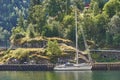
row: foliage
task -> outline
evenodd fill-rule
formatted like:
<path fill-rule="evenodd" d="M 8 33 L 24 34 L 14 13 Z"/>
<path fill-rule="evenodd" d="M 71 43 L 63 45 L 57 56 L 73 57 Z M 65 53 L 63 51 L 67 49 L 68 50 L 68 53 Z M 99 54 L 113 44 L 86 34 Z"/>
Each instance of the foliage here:
<path fill-rule="evenodd" d="M 120 17 L 116 15 L 114 15 L 111 19 L 111 20 L 108 24 L 109 26 L 108 31 L 111 36 L 113 40 L 113 45 L 118 46 L 120 45 L 119 43 L 120 39 L 119 36 L 120 38 L 120 22 L 119 24 L 120 20 Z"/>
<path fill-rule="evenodd" d="M 119 44 L 120 40 L 120 35 L 118 34 L 117 34 L 113 36 L 113 45 L 118 46 L 120 46 L 120 42 Z"/>
<path fill-rule="evenodd" d="M 95 60 L 99 58 L 100 58 L 100 54 L 96 53 L 92 53 L 94 54 L 91 54 L 92 59 L 96 59 Z"/>
<path fill-rule="evenodd" d="M 46 15 L 45 14 L 45 8 L 44 10 L 43 5 L 37 5 L 33 6 L 32 10 L 30 14 L 31 14 L 29 17 L 29 21 L 30 25 L 32 23 L 34 26 L 35 24 L 34 28 L 35 32 L 39 34 L 41 34 L 42 33 L 43 27 L 45 23 L 45 19 Z"/>
<path fill-rule="evenodd" d="M 29 4 L 29 0 L 18 0 L 20 1 L 12 0 L 0 0 L 0 22 L 1 20 L 0 25 L 1 26 L 5 29 L 9 31 L 13 28 L 12 27 L 16 26 L 17 22 L 18 17 L 19 19 L 19 14 L 22 14 L 24 18 L 27 18 L 27 13 Z"/>
<path fill-rule="evenodd" d="M 109 27 L 109 32 L 110 30 L 111 34 L 115 34 L 114 35 L 118 33 L 120 33 L 120 22 L 119 24 L 120 20 L 120 17 L 118 15 L 114 15 L 111 19 L 112 20 L 108 23 Z"/>
<path fill-rule="evenodd" d="M 84 4 L 83 0 L 76 0 L 75 2 L 78 9 L 82 11 L 84 8 Z"/>
<path fill-rule="evenodd" d="M 48 57 L 49 55 L 51 60 L 53 63 L 55 62 L 57 58 L 61 56 L 62 52 L 57 42 L 58 41 L 48 41 L 47 45 L 47 49 L 46 49 Z"/>
<path fill-rule="evenodd" d="M 38 37 L 36 36 L 53 37 L 58 37 L 68 39 L 73 41 L 74 43 L 75 41 L 75 7 L 76 5 L 78 24 L 78 38 L 79 48 L 84 47 L 83 36 L 82 38 L 81 26 L 83 29 L 83 31 L 87 42 L 89 45 L 88 41 L 91 41 L 95 43 L 94 47 L 91 47 L 89 44 L 90 48 L 102 48 L 106 47 L 115 46 L 117 47 L 119 43 L 119 26 L 120 8 L 120 1 L 118 0 L 90 0 L 86 0 L 89 2 L 83 2 L 83 0 L 76 0 L 74 5 L 74 1 L 72 0 L 30 0 L 30 4 L 28 13 L 28 17 L 27 21 L 23 19 L 24 17 L 23 13 L 18 15 L 20 16 L 17 27 L 12 29 L 12 36 L 14 36 L 19 33 L 26 37 L 33 38 Z"/>
<path fill-rule="evenodd" d="M 13 44 L 17 39 L 21 39 L 21 38 L 25 37 L 25 33 L 23 29 L 24 28 L 22 28 L 19 26 L 15 27 L 13 27 L 12 32 L 12 37 L 11 35 L 10 39 Z"/>
<path fill-rule="evenodd" d="M 106 14 L 110 17 L 112 17 L 116 14 L 120 12 L 120 1 L 118 0 L 109 0 L 105 5 L 103 9 L 105 14 Z"/>
<path fill-rule="evenodd" d="M 64 37 L 71 40 L 75 42 L 75 23 L 74 25 L 75 21 L 74 16 L 72 15 L 66 15 L 63 20 L 64 27 L 63 28 L 63 34 L 64 32 L 63 37 Z"/>
<path fill-rule="evenodd" d="M 11 42 L 17 45 L 22 44 L 20 45 L 27 43 L 34 44 L 35 42 L 40 44 L 43 40 L 44 41 L 45 45 L 48 40 L 46 51 L 47 56 L 49 56 L 52 61 L 56 61 L 59 56 L 61 56 L 62 52 L 60 48 L 58 43 L 65 43 L 65 44 L 74 46 L 71 44 L 66 44 L 70 42 L 72 42 L 71 41 L 75 43 L 75 7 L 77 11 L 78 31 L 78 45 L 81 51 L 85 49 L 81 28 L 83 30 L 86 41 L 88 45 L 91 49 L 95 48 L 105 48 L 109 49 L 119 47 L 120 45 L 120 0 L 74 0 L 24 0 L 20 0 L 18 1 L 14 0 L 4 1 L 6 0 L 1 0 L 0 3 L 0 27 L 0 41 L 5 41 L 9 40 L 10 33 L 10 29 L 12 34 L 10 38 Z M 19 57 L 21 48 L 17 50 L 13 51 L 13 53 L 18 54 Z M 98 55 L 93 55 L 93 57 L 99 59 Z M 23 51 L 21 55 L 28 53 Z M 70 40 L 64 40 L 60 38 L 68 39 Z M 101 61 L 105 61 L 105 59 L 100 59 Z M 60 37 L 58 38 L 51 38 L 52 37 Z M 9 56 L 5 56 L 6 59 Z M 50 37 L 50 38 L 46 38 L 46 37 Z M 35 55 L 32 56 L 36 56 L 36 53 Z M 108 61 L 111 60 L 110 58 Z"/>
<path fill-rule="evenodd" d="M 28 53 L 30 53 L 26 50 L 24 50 L 20 48 L 16 49 L 13 53 L 13 57 L 19 59 L 20 59 L 27 56 L 28 58 Z"/>
<path fill-rule="evenodd" d="M 91 5 L 89 5 L 93 7 L 94 3 L 97 3 L 99 8 L 99 9 L 103 10 L 102 9 L 106 3 L 106 2 L 110 0 L 91 0 L 91 4 L 90 2 Z"/>
<path fill-rule="evenodd" d="M 4 41 L 9 38 L 10 34 L 7 30 L 4 30 L 1 26 L 0 28 L 0 41 Z"/>
<path fill-rule="evenodd" d="M 35 37 L 35 33 L 34 28 L 32 24 L 29 24 L 28 28 L 27 29 L 27 37 L 30 38 L 34 38 Z"/>
<path fill-rule="evenodd" d="M 42 32 L 42 35 L 48 37 L 55 37 L 59 36 L 60 37 L 62 33 L 61 32 L 62 28 L 61 30 L 60 23 L 56 21 L 52 21 L 51 23 L 45 25 L 45 26 Z"/>
<path fill-rule="evenodd" d="M 23 65 L 23 62 L 27 62 L 25 61 L 30 62 L 28 61 L 33 59 L 36 60 L 37 63 L 37 60 L 42 59 L 40 58 L 45 59 L 50 59 L 44 54 L 45 52 L 46 51 L 42 48 L 18 48 L 15 50 L 10 50 L 6 52 L 7 53 L 3 55 L 0 59 L 1 62 L 5 62 L 4 61 L 6 62 L 11 59 L 13 58 L 19 60 L 21 64 L 22 63 Z"/>
<path fill-rule="evenodd" d="M 57 42 L 58 41 L 48 41 L 47 48 L 47 55 L 52 56 L 60 56 L 62 52 L 61 51 Z"/>

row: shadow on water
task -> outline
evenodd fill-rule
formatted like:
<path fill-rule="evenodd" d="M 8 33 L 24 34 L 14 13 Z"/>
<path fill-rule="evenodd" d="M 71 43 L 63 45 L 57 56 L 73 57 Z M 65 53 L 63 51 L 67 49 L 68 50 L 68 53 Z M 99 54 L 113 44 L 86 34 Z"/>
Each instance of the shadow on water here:
<path fill-rule="evenodd" d="M 94 71 L 92 74 L 92 80 L 120 80 L 120 71 Z"/>
<path fill-rule="evenodd" d="M 36 71 L 22 71 L 24 72 L 20 71 L 15 72 L 17 71 L 1 71 L 0 74 L 0 80 L 120 80 L 120 76 L 118 75 L 120 75 L 120 71 L 53 71 L 49 72 L 48 70 L 48 72 Z"/>

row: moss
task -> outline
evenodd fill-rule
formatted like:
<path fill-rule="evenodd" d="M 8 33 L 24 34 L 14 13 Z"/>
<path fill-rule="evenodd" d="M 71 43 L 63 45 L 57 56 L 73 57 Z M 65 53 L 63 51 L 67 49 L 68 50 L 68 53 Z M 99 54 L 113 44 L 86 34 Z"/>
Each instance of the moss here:
<path fill-rule="evenodd" d="M 43 37 L 40 37 L 30 38 L 25 37 L 19 40 L 19 44 L 21 44 L 21 45 L 25 43 L 30 43 L 39 42 L 44 40 Z"/>
<path fill-rule="evenodd" d="M 73 45 L 72 41 L 68 40 L 69 39 L 65 39 L 54 37 L 50 37 L 52 38 L 37 36 L 39 37 L 31 38 L 26 37 L 16 40 L 17 42 L 17 44 L 15 43 L 14 42 L 15 46 L 20 47 L 30 47 L 28 48 L 19 48 L 15 50 L 11 50 L 8 54 L 12 55 L 11 56 L 11 58 L 23 59 L 21 58 L 25 57 L 31 59 L 37 59 L 39 60 L 40 58 L 47 59 L 49 60 L 50 58 L 51 57 L 47 55 L 47 51 L 46 49 L 48 40 L 49 41 L 54 41 L 58 42 L 58 46 L 60 47 L 61 53 L 62 53 L 60 57 L 62 56 L 63 57 L 70 56 L 74 56 L 75 50 L 77 50 L 73 47 L 71 46 Z M 57 60 L 58 55 L 57 58 L 55 55 L 55 59 L 53 57 L 52 61 L 53 62 L 54 62 L 53 60 Z M 6 60 L 9 58 L 5 59 Z M 34 48 L 35 47 L 37 48 Z M 42 48 L 39 48 L 40 47 Z"/>
<path fill-rule="evenodd" d="M 57 43 L 71 43 L 73 42 L 67 39 L 60 38 L 56 37 L 51 37 L 53 38 L 47 38 L 47 40 L 54 41 L 55 41 L 55 40 L 59 42 Z"/>
<path fill-rule="evenodd" d="M 74 47 L 65 45 L 62 45 L 60 46 L 61 50 L 66 51 L 71 51 L 75 52 L 76 49 Z"/>
<path fill-rule="evenodd" d="M 9 53 L 8 55 L 4 55 L 4 56 L 0 58 L 0 63 L 5 63 L 11 56 Z"/>
<path fill-rule="evenodd" d="M 33 55 L 37 55 L 36 56 L 39 60 L 41 58 L 48 59 L 45 55 L 45 50 L 42 48 L 18 48 L 15 50 L 11 50 L 6 54 L 0 58 L 0 62 L 6 62 L 11 58 L 15 58 L 19 60 L 21 60 L 25 58 L 34 58 Z"/>
<path fill-rule="evenodd" d="M 69 39 L 65 39 L 54 37 L 49 38 L 45 37 L 40 36 L 33 38 L 31 38 L 25 37 L 20 39 L 16 39 L 13 43 L 15 45 L 24 45 L 26 43 L 41 43 L 49 41 L 55 41 L 55 40 L 59 43 L 72 44 L 72 41 L 68 40 Z"/>

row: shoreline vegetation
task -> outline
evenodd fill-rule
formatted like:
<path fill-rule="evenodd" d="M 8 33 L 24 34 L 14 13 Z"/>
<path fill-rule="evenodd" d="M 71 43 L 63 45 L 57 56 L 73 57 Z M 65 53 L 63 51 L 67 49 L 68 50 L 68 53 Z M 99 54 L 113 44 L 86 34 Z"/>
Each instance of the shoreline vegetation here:
<path fill-rule="evenodd" d="M 62 60 L 63 58 L 63 62 L 70 59 L 74 59 L 75 53 L 75 48 L 72 46 L 70 45 L 73 45 L 72 41 L 65 39 L 53 37 L 54 38 L 44 38 L 44 39 L 40 37 L 39 39 L 38 37 L 36 38 L 26 39 L 24 38 L 24 42 L 23 40 L 23 39 L 20 40 L 21 39 L 17 40 L 16 39 L 16 43 L 14 43 L 18 45 L 13 45 L 13 47 L 12 47 L 6 51 L 0 52 L 1 53 L 0 58 L 1 56 L 0 61 L 1 63 L 10 64 L 24 64 L 26 62 L 28 64 L 45 64 L 53 62 L 54 63 L 58 62 L 58 58 Z M 21 40 L 22 40 L 23 42 L 21 44 Z M 51 43 L 50 44 L 50 45 L 47 44 Z M 18 43 L 19 41 L 19 45 Z M 55 52 L 56 51 L 58 52 Z M 65 61 L 64 60 L 65 58 Z"/>
<path fill-rule="evenodd" d="M 4 50 L 1 49 L 0 52 L 0 64 L 54 64 L 58 63 L 61 64 L 65 63 L 69 61 L 74 63 L 76 50 L 72 41 L 65 39 L 54 37 L 49 38 L 45 37 L 46 38 L 37 37 L 35 38 L 25 39 L 25 38 L 16 40 L 15 43 L 16 41 L 15 45 L 14 45 L 7 50 L 6 49 Z M 96 53 L 97 52 L 92 52 L 91 57 L 92 55 L 93 62 L 97 63 L 106 62 L 110 63 L 113 62 L 119 62 L 119 57 L 116 56 L 120 54 L 117 53 L 103 52 L 104 53 L 100 52 Z M 87 54 L 85 52 L 87 51 L 79 51 L 79 61 L 82 62 L 87 62 L 88 60 Z M 21 40 L 22 40 L 22 42 L 21 44 Z M 19 45 L 18 43 L 19 41 Z M 60 54 L 57 54 L 58 53 Z M 24 39 L 24 41 L 23 40 Z"/>

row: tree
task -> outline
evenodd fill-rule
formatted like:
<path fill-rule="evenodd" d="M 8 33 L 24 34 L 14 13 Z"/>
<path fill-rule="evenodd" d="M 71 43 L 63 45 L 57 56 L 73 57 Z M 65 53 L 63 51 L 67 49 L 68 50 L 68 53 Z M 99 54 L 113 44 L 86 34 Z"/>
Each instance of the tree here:
<path fill-rule="evenodd" d="M 110 0 L 91 0 L 92 5 L 94 5 L 94 2 L 97 2 L 99 8 L 102 10 L 106 2 Z"/>
<path fill-rule="evenodd" d="M 45 9 L 44 10 L 43 5 L 37 5 L 33 6 L 31 13 L 31 15 L 29 15 L 29 20 L 28 20 L 30 24 L 31 22 L 34 26 L 35 24 L 34 28 L 36 33 L 40 35 L 41 35 L 43 29 L 43 25 L 44 26 L 46 22 L 44 21 L 46 20 Z"/>
<path fill-rule="evenodd" d="M 12 0 L 7 1 L 3 0 L 0 0 L 0 22 L 1 20 L 0 25 L 1 26 L 5 29 L 9 31 L 14 27 L 16 26 L 18 17 L 19 17 L 19 13 L 25 14 L 24 15 L 24 16 L 22 17 L 27 18 L 27 12 L 28 14 L 27 10 L 28 12 L 29 0 L 18 0 L 20 1 Z"/>
<path fill-rule="evenodd" d="M 63 4 L 65 3 L 62 3 L 63 0 L 62 1 L 58 0 L 49 0 L 48 3 L 47 7 L 47 11 L 49 15 L 50 16 L 54 17 L 58 15 L 59 13 L 60 15 L 62 11 L 64 13 L 62 10 Z"/>
<path fill-rule="evenodd" d="M 106 2 L 110 0 L 98 0 L 99 8 L 102 10 Z"/>
<path fill-rule="evenodd" d="M 75 22 L 74 15 L 66 15 L 63 19 L 63 28 L 62 29 L 64 30 L 62 30 L 64 34 L 63 33 L 63 37 L 71 40 L 75 42 Z"/>
<path fill-rule="evenodd" d="M 100 6 L 100 2 L 105 0 L 92 0 L 90 4 L 90 9 L 94 16 L 95 16 L 100 13 L 101 13 L 102 10 Z"/>
<path fill-rule="evenodd" d="M 118 0 L 109 0 L 105 5 L 103 9 L 104 11 L 103 12 L 109 16 L 111 18 L 116 14 L 119 12 L 120 12 L 120 1 Z"/>
<path fill-rule="evenodd" d="M 61 56 L 62 52 L 57 42 L 58 41 L 48 41 L 47 46 L 47 50 L 46 48 L 47 54 L 51 59 L 52 62 L 56 62 L 57 58 Z"/>
<path fill-rule="evenodd" d="M 22 26 L 16 26 L 18 27 L 13 27 L 11 31 L 12 33 L 12 35 L 10 37 L 11 43 L 16 43 L 14 42 L 18 39 L 22 39 L 21 38 L 25 37 L 25 30 L 24 32 L 23 28 L 20 27 Z"/>
<path fill-rule="evenodd" d="M 106 31 L 108 27 L 108 23 L 107 25 L 108 21 L 108 19 L 107 18 L 104 14 L 100 14 L 96 16 L 95 19 L 96 32 L 96 36 L 93 38 L 96 39 L 96 43 L 100 46 L 99 47 L 105 46 L 104 45 L 106 41 Z"/>
<path fill-rule="evenodd" d="M 99 14 L 99 7 L 97 2 L 95 2 L 93 8 L 93 14 L 95 15 Z"/>
<path fill-rule="evenodd" d="M 61 34 L 62 28 L 61 30 L 60 22 L 56 21 L 52 21 L 51 23 L 46 24 L 42 32 L 43 36 L 52 37 L 62 37 L 62 32 Z"/>
<path fill-rule="evenodd" d="M 49 0 L 45 2 L 47 3 L 46 7 L 46 11 L 48 16 L 55 18 L 55 20 L 56 20 L 61 22 L 63 20 L 64 16 L 70 14 L 72 12 L 72 8 L 71 3 L 72 5 L 71 0 Z"/>
<path fill-rule="evenodd" d="M 6 29 L 5 31 L 1 26 L 0 28 L 0 41 L 5 41 L 9 39 L 10 33 L 10 31 L 9 33 Z"/>
<path fill-rule="evenodd" d="M 27 29 L 27 37 L 30 38 L 34 38 L 35 37 L 35 33 L 34 28 L 32 24 L 29 24 L 28 28 Z"/>
<path fill-rule="evenodd" d="M 10 32 L 6 30 L 1 27 L 0 28 L 0 46 L 6 46 L 6 49 L 9 41 L 10 33 Z"/>
<path fill-rule="evenodd" d="M 43 0 L 30 0 L 30 4 L 31 6 L 40 5 L 40 2 L 41 4 Z"/>
<path fill-rule="evenodd" d="M 108 23 L 109 27 L 109 32 L 115 35 L 116 34 L 120 33 L 120 17 L 116 15 L 115 15 L 110 19 L 112 20 Z"/>
<path fill-rule="evenodd" d="M 120 46 L 119 41 L 120 43 L 120 22 L 119 24 L 120 20 L 120 17 L 116 15 L 114 15 L 111 19 L 111 20 L 108 24 L 109 26 L 108 30 L 110 35 L 111 33 L 113 40 L 113 44 L 117 46 Z"/>
<path fill-rule="evenodd" d="M 107 25 L 108 21 L 108 17 L 106 15 L 102 14 L 98 14 L 95 16 L 90 16 L 93 14 L 86 15 L 85 13 L 82 21 L 81 19 L 82 23 L 81 24 L 83 28 L 86 38 L 88 41 L 94 41 L 96 45 L 97 46 L 101 47 L 105 45 L 102 44 L 105 44 L 106 40 L 106 30 L 108 26 Z"/>
<path fill-rule="evenodd" d="M 84 0 L 75 0 L 76 5 L 79 10 L 83 11 L 85 4 L 83 1 Z"/>
<path fill-rule="evenodd" d="M 22 31 L 26 31 L 26 29 L 28 25 L 27 20 L 25 20 L 23 15 L 21 14 L 20 14 L 18 19 L 17 26 L 15 27 L 19 26 L 24 30 Z"/>

